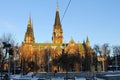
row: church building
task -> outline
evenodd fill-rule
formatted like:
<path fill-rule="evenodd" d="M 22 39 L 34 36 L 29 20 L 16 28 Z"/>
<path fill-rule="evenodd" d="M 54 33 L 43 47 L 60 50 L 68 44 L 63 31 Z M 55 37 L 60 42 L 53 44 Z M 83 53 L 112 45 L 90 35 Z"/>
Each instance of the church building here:
<path fill-rule="evenodd" d="M 86 49 L 86 48 L 89 49 L 91 55 L 92 49 L 88 38 L 87 36 L 86 40 L 81 43 L 79 43 L 75 42 L 73 38 L 71 38 L 71 39 L 68 43 L 64 43 L 64 42 L 63 38 L 64 40 L 62 25 L 60 20 L 60 16 L 58 7 L 57 5 L 56 10 L 55 19 L 53 29 L 53 31 L 51 35 L 52 35 L 51 40 L 52 38 L 52 43 L 42 43 L 38 42 L 40 43 L 35 42 L 34 32 L 34 28 L 32 23 L 31 21 L 31 17 L 29 16 L 27 27 L 26 34 L 25 32 L 24 40 L 21 45 L 20 52 L 21 50 L 20 56 L 22 67 L 23 69 L 21 70 L 28 71 L 39 71 L 43 72 L 48 71 L 48 72 L 50 71 L 52 72 L 56 70 L 59 71 L 64 71 L 58 67 L 57 67 L 51 64 L 53 63 L 52 60 L 64 53 L 65 54 L 80 54 L 80 56 L 84 58 L 85 57 Z M 80 67 L 79 69 L 75 69 L 75 71 L 80 71 L 81 69 Z"/>

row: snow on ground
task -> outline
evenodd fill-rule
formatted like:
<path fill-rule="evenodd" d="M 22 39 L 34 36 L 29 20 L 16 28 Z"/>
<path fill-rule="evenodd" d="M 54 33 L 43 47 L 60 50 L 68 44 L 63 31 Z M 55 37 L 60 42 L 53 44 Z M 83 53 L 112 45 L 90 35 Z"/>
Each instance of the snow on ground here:
<path fill-rule="evenodd" d="M 86 78 L 81 78 L 83 77 L 79 78 L 75 78 L 75 80 L 86 80 Z"/>
<path fill-rule="evenodd" d="M 11 75 L 10 78 L 20 78 L 22 76 L 20 75 Z"/>
<path fill-rule="evenodd" d="M 94 80 L 104 80 L 106 79 L 97 78 Z"/>
<path fill-rule="evenodd" d="M 108 75 L 104 75 L 107 76 L 120 76 L 120 74 L 106 74 Z"/>
<path fill-rule="evenodd" d="M 17 80 L 15 79 L 27 80 L 38 80 L 38 78 L 34 77 L 33 78 L 29 76 L 28 78 L 28 76 L 16 75 L 11 75 L 10 80 L 15 80 L 13 79 Z"/>
<path fill-rule="evenodd" d="M 51 78 L 51 80 L 64 80 L 64 78 Z"/>
<path fill-rule="evenodd" d="M 51 80 L 64 80 L 64 78 L 51 78 Z M 86 78 L 82 77 L 80 78 L 75 78 L 75 80 L 86 80 Z M 97 80 L 104 80 L 106 79 L 96 78 L 94 79 Z"/>
<path fill-rule="evenodd" d="M 18 75 L 11 75 L 11 79 L 10 80 L 19 79 L 23 80 L 21 79 L 28 80 L 38 80 L 38 78 L 32 77 L 34 78 L 30 77 L 29 77 Z M 53 78 L 47 80 L 64 80 L 64 76 L 63 78 L 57 77 L 58 78 Z M 79 77 L 75 77 L 75 80 L 85 80 L 87 79 L 83 77 L 77 78 Z M 95 78 L 95 80 L 104 80 L 106 79 Z M 46 80 L 44 77 L 43 80 Z M 119 75 L 120 77 L 120 74 Z M 28 75 L 27 74 L 27 76 L 28 76 Z M 111 76 L 111 75 L 110 74 L 110 76 Z"/>

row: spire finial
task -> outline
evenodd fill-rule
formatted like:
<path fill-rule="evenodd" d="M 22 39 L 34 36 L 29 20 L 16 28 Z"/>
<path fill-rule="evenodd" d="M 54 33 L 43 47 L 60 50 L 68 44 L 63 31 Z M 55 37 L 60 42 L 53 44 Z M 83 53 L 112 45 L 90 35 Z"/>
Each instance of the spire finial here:
<path fill-rule="evenodd" d="M 31 13 L 29 13 L 28 25 L 29 24 L 31 24 Z"/>
<path fill-rule="evenodd" d="M 57 6 L 58 4 L 58 0 L 57 1 Z"/>
<path fill-rule="evenodd" d="M 58 2 L 58 0 L 57 1 L 56 11 L 59 11 Z"/>

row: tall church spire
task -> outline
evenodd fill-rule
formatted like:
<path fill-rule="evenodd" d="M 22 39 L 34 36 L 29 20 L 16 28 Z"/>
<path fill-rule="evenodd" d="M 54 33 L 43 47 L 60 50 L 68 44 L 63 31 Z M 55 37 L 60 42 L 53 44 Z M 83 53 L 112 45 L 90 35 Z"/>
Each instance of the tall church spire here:
<path fill-rule="evenodd" d="M 35 42 L 34 38 L 33 25 L 31 22 L 31 16 L 29 16 L 28 22 L 27 29 L 24 40 L 25 43 L 34 43 Z"/>
<path fill-rule="evenodd" d="M 90 47 L 90 42 L 88 37 L 87 35 L 86 44 L 86 45 Z"/>
<path fill-rule="evenodd" d="M 61 33 L 63 33 L 61 24 L 60 20 L 59 11 L 58 4 L 57 2 L 56 10 L 55 21 L 53 31 L 52 39 L 53 43 L 62 43 L 63 41 L 63 34 Z"/>
<path fill-rule="evenodd" d="M 54 27 L 56 25 L 60 25 L 60 26 L 57 27 L 61 27 L 60 16 L 59 15 L 59 8 L 57 3 L 56 9 L 56 13 L 55 22 Z"/>
<path fill-rule="evenodd" d="M 29 16 L 28 23 L 28 25 L 31 25 L 31 16 Z"/>

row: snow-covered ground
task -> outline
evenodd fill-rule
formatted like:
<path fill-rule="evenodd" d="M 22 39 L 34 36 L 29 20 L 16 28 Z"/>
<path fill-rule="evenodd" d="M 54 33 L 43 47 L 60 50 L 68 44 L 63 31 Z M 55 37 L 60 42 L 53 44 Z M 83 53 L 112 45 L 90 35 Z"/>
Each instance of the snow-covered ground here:
<path fill-rule="evenodd" d="M 51 80 L 64 80 L 64 78 L 51 78 Z"/>
<path fill-rule="evenodd" d="M 64 78 L 51 78 L 51 80 L 64 80 Z M 86 78 L 75 78 L 75 80 L 86 80 Z"/>
<path fill-rule="evenodd" d="M 86 80 L 86 78 L 81 78 L 83 77 L 79 78 L 75 78 L 75 80 Z"/>
<path fill-rule="evenodd" d="M 23 80 L 38 80 L 38 78 L 29 76 L 16 75 L 11 75 L 10 80 L 18 80 L 16 79 Z"/>
<path fill-rule="evenodd" d="M 104 75 L 107 76 L 120 76 L 120 74 L 106 74 L 108 75 Z"/>
<path fill-rule="evenodd" d="M 22 76 L 24 75 L 18 74 L 20 75 L 11 75 L 10 79 L 11 77 L 11 80 L 17 80 L 17 79 L 21 80 L 25 79 L 23 80 L 38 80 L 38 78 L 36 78 L 33 72 L 32 72 L 28 73 L 29 74 Z M 42 80 L 64 80 L 64 77 L 53 77 L 49 79 L 43 78 L 39 78 Z M 86 80 L 86 78 L 84 77 L 75 77 L 75 80 Z M 104 80 L 106 79 L 95 78 L 95 80 Z M 110 75 L 105 75 L 108 76 L 112 76 Z M 120 77 L 120 74 L 119 75 Z M 69 78 L 69 80 L 70 80 L 70 79 Z"/>
<path fill-rule="evenodd" d="M 24 80 L 37 80 L 39 79 L 35 77 L 31 78 L 33 77 L 29 77 L 18 75 L 11 75 L 11 79 L 9 80 L 15 80 L 13 79 L 17 80 L 15 79 Z M 41 78 L 41 80 L 64 80 L 64 78 L 63 78 L 57 77 L 59 78 L 53 78 L 49 79 Z M 80 78 L 75 78 L 75 80 L 86 80 L 86 78 L 82 77 Z M 95 78 L 95 80 L 103 80 L 105 79 Z"/>
<path fill-rule="evenodd" d="M 64 78 L 51 78 L 51 80 L 64 80 Z M 75 80 L 86 80 L 86 78 L 82 77 L 80 78 L 75 78 Z M 96 78 L 95 80 L 106 80 L 104 79 Z"/>
<path fill-rule="evenodd" d="M 104 80 L 106 79 L 96 78 L 96 80 Z"/>
<path fill-rule="evenodd" d="M 64 80 L 64 78 L 51 78 L 51 80 Z M 75 80 L 87 80 L 84 78 L 75 78 Z"/>
<path fill-rule="evenodd" d="M 37 76 L 38 77 L 42 79 L 39 80 L 64 80 L 64 78 L 66 74 L 62 73 L 56 73 L 55 77 L 54 74 L 55 73 L 40 73 L 36 74 L 36 73 L 31 72 L 26 75 L 20 75 L 22 74 L 16 75 L 11 75 L 10 79 L 11 77 L 11 80 L 19 80 L 17 79 L 22 80 L 24 79 L 25 80 L 38 80 Z M 90 77 L 91 76 L 86 76 L 86 73 L 69 73 L 68 75 L 69 77 L 73 77 L 76 76 L 75 79 L 76 80 L 86 80 L 85 76 L 86 77 Z M 113 77 L 120 76 L 120 72 L 101 72 L 100 74 L 104 75 L 106 77 L 111 77 L 109 78 Z M 106 79 L 95 78 L 95 80 L 104 80 Z M 95 74 L 94 76 L 96 76 Z M 93 77 L 92 75 L 91 77 Z M 69 80 L 71 80 L 70 78 Z"/>

